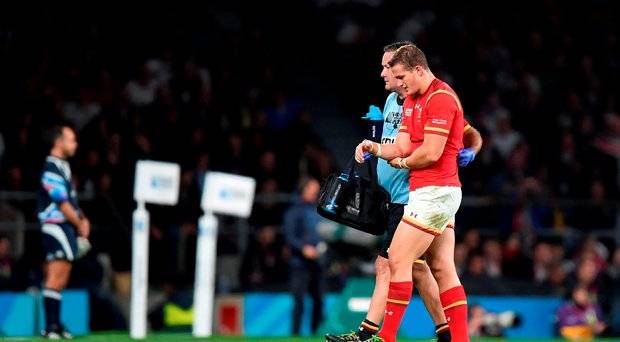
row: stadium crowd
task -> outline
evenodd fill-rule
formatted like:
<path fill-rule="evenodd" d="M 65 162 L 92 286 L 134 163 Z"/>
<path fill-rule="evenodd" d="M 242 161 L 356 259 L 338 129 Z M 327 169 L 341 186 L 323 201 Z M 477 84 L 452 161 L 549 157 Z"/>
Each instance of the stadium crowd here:
<path fill-rule="evenodd" d="M 38 189 L 39 174 L 47 148 L 41 134 L 52 124 L 66 121 L 77 129 L 81 147 L 71 163 L 84 208 L 93 223 L 93 250 L 76 269 L 72 285 L 89 288 L 91 299 L 106 304 L 115 315 L 93 317 L 93 329 L 124 326 L 111 295 L 127 296 L 130 253 L 133 171 L 136 159 L 152 159 L 178 162 L 182 168 L 180 201 L 176 207 L 151 207 L 151 285 L 168 296 L 192 288 L 196 229 L 203 176 L 209 169 L 253 176 L 257 181 L 257 200 L 250 220 L 224 219 L 218 243 L 219 291 L 287 290 L 287 274 L 281 272 L 291 256 L 280 230 L 284 213 L 291 203 L 300 177 L 309 176 L 321 179 L 347 162 L 333 158 L 338 150 L 352 151 L 354 146 L 333 146 L 317 127 L 327 114 L 322 109 L 332 104 L 350 126 L 341 128 L 341 135 L 361 136 L 364 128 L 359 118 L 370 102 L 381 106 L 386 95 L 381 92 L 378 57 L 384 43 L 410 39 L 427 51 L 433 69 L 460 92 L 469 122 L 481 131 L 486 144 L 474 163 L 460 172 L 466 198 L 457 220 L 456 262 L 468 292 L 485 294 L 532 293 L 568 296 L 576 285 L 585 287 L 607 316 L 620 321 L 620 248 L 615 245 L 618 216 L 620 137 L 619 93 L 620 51 L 614 13 L 618 15 L 618 5 L 608 1 L 593 2 L 588 10 L 556 1 L 544 1 L 536 12 L 521 4 L 397 4 L 381 0 L 353 2 L 318 1 L 301 4 L 308 15 L 274 21 L 259 18 L 269 11 L 258 4 L 245 4 L 243 10 L 221 3 L 202 17 L 187 11 L 183 25 L 164 21 L 163 13 L 151 19 L 153 25 L 134 25 L 131 18 L 121 18 L 117 26 L 92 21 L 57 25 L 53 17 L 42 18 L 40 26 L 0 28 L 1 83 L 3 120 L 0 129 L 0 213 L 0 289 L 24 290 L 40 283 L 37 229 L 27 229 L 21 243 L 15 232 L 35 221 L 35 202 L 26 195 Z M 368 249 L 336 241 L 330 248 L 329 284 L 336 290 L 352 275 L 363 273 Z M 302 27 L 315 27 L 319 19 L 325 24 L 308 34 Z"/>

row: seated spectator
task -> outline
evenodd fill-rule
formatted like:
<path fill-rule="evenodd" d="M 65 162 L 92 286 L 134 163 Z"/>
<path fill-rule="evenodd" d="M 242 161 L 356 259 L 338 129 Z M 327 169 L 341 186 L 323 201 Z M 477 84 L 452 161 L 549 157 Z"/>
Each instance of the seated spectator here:
<path fill-rule="evenodd" d="M 512 233 L 504 244 L 503 255 L 502 259 L 503 263 L 502 267 L 504 276 L 508 278 L 512 278 L 531 279 L 533 272 L 532 261 L 523 253 L 524 249 L 518 234 L 516 233 Z"/>
<path fill-rule="evenodd" d="M 466 246 L 462 243 L 457 243 L 455 246 L 454 258 L 455 260 L 455 266 L 457 270 L 457 273 L 461 276 L 465 273 L 467 264 L 468 255 L 468 251 Z"/>
<path fill-rule="evenodd" d="M 0 235 L 0 290 L 8 290 L 12 289 L 14 261 L 11 257 L 11 245 L 10 241 L 7 236 Z"/>
<path fill-rule="evenodd" d="M 549 276 L 550 269 L 554 263 L 552 249 L 550 244 L 543 242 L 541 242 L 536 245 L 534 249 L 533 260 L 533 269 L 534 281 L 538 283 L 542 283 L 548 280 Z"/>
<path fill-rule="evenodd" d="M 500 278 L 503 272 L 502 267 L 502 254 L 501 245 L 496 239 L 492 239 L 484 242 L 483 247 L 483 255 L 485 263 L 486 274 L 492 278 Z"/>
<path fill-rule="evenodd" d="M 258 229 L 256 233 L 250 241 L 242 262 L 240 278 L 243 288 L 248 290 L 265 289 L 272 288 L 278 284 L 283 284 L 286 280 L 286 263 L 283 257 L 284 245 L 281 236 L 278 235 L 275 226 L 267 225 Z"/>
<path fill-rule="evenodd" d="M 589 341 L 603 333 L 607 326 L 603 320 L 602 312 L 598 304 L 591 301 L 587 288 L 579 285 L 573 290 L 571 300 L 560 307 L 557 312 L 557 316 L 559 332 L 561 336 L 569 340 Z"/>

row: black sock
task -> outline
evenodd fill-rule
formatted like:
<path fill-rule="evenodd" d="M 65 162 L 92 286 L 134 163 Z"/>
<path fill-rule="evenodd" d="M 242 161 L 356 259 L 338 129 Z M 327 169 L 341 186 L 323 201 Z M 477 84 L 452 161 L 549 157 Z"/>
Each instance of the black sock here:
<path fill-rule="evenodd" d="M 357 333 L 358 337 L 362 341 L 370 339 L 373 335 L 377 333 L 379 329 L 379 326 L 373 322 L 367 319 L 365 319 L 360 325 L 359 329 Z"/>
<path fill-rule="evenodd" d="M 448 323 L 444 323 L 436 326 L 436 330 L 437 340 L 439 342 L 450 342 L 451 340 L 451 336 L 449 328 Z"/>
<path fill-rule="evenodd" d="M 46 322 L 46 330 L 56 330 L 60 328 L 60 304 L 62 296 L 61 293 L 55 290 L 47 288 L 43 289 L 44 302 L 44 306 Z"/>

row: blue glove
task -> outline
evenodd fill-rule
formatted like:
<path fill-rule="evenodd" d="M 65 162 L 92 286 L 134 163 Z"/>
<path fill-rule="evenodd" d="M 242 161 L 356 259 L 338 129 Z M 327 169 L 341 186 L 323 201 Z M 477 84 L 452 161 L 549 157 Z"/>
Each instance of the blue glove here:
<path fill-rule="evenodd" d="M 476 155 L 475 151 L 471 148 L 465 148 L 460 150 L 457 158 L 459 167 L 465 167 L 475 159 L 475 155 Z"/>
<path fill-rule="evenodd" d="M 369 107 L 369 111 L 366 115 L 362 117 L 362 119 L 373 120 L 382 121 L 383 119 L 383 114 L 379 107 L 378 107 L 374 105 L 370 105 Z"/>

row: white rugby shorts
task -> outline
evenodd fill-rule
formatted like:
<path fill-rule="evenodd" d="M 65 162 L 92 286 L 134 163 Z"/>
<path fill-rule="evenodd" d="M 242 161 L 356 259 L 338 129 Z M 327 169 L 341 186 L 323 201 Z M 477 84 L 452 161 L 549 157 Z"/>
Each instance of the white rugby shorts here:
<path fill-rule="evenodd" d="M 461 188 L 452 186 L 425 186 L 410 192 L 408 204 L 404 208 L 403 222 L 415 228 L 436 236 L 441 235 L 445 228 L 454 228 L 455 215 L 459 208 L 461 202 L 462 196 Z"/>

